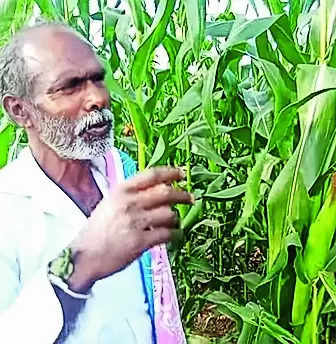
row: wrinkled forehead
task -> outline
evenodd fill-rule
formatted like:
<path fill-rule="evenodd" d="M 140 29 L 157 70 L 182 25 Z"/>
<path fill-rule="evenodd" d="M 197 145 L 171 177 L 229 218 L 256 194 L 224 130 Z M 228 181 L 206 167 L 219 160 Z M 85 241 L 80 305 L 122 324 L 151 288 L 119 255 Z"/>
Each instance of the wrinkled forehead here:
<path fill-rule="evenodd" d="M 27 38 L 22 48 L 22 54 L 25 59 L 28 70 L 35 75 L 37 83 L 37 87 L 46 87 L 61 77 L 66 75 L 68 70 L 79 77 L 86 74 L 93 73 L 101 69 L 101 65 L 91 47 L 73 33 L 62 30 L 40 30 Z"/>

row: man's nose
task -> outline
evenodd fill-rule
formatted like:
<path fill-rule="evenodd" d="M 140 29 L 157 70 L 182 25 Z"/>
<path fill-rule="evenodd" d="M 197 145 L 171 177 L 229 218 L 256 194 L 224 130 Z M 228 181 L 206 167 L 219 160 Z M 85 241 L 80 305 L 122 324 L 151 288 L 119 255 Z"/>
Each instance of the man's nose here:
<path fill-rule="evenodd" d="M 99 85 L 99 86 L 95 83 L 89 80 L 87 81 L 86 98 L 86 99 L 84 103 L 85 111 L 89 112 L 94 110 L 98 110 L 109 107 L 109 99 L 108 92 L 105 86 Z"/>

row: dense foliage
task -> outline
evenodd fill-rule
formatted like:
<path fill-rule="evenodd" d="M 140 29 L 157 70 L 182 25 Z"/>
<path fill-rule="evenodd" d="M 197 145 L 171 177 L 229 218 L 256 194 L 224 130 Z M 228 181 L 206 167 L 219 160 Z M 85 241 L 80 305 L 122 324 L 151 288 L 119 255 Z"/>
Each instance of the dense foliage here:
<path fill-rule="evenodd" d="M 170 248 L 184 324 L 188 334 L 203 332 L 211 318 L 224 314 L 236 322 L 235 330 L 227 332 L 216 342 L 261 343 L 330 343 L 334 335 L 336 291 L 334 274 L 336 270 L 334 234 L 336 227 L 335 183 L 331 182 L 336 160 L 336 60 L 335 37 L 336 4 L 331 0 L 265 0 L 270 16 L 248 20 L 231 12 L 231 1 L 216 18 L 206 15 L 207 2 L 203 0 L 155 0 L 155 14 L 149 14 L 144 1 L 128 0 L 130 15 L 119 9 L 120 1 L 113 8 L 107 7 L 107 0 L 97 0 L 98 12 L 91 11 L 87 0 L 3 0 L 0 4 L 0 44 L 4 43 L 32 14 L 33 8 L 38 6 L 43 17 L 65 21 L 91 41 L 107 70 L 106 82 L 109 88 L 116 120 L 117 144 L 136 158 L 140 169 L 156 165 L 184 166 L 187 177 L 186 182 L 178 186 L 195 193 L 197 200 L 193 207 L 180 206 L 181 234 Z M 13 159 L 26 140 L 24 133 L 2 116 L 0 120 L 0 166 Z M 194 326 L 201 314 L 206 314 L 203 330 Z M 169 61 L 167 68 L 162 69 L 159 59 L 166 54 Z M 190 342 L 208 343 L 212 340 L 190 336 Z M 98 33 L 92 30 L 93 24 L 102 28 Z"/>

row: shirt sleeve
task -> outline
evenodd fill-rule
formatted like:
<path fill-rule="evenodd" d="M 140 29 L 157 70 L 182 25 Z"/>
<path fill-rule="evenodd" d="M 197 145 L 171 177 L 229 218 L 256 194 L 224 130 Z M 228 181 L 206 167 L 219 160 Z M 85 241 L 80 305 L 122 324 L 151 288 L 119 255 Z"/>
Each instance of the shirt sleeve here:
<path fill-rule="evenodd" d="M 14 221 L 14 210 L 20 206 L 6 197 L 0 197 L 1 220 L 0 231 L 0 327 L 0 343 L 29 343 L 50 344 L 54 342 L 62 328 L 63 321 L 63 317 L 61 305 L 48 278 L 47 270 L 47 266 L 40 269 L 22 286 L 20 278 L 20 266 L 15 237 L 18 233 L 16 227 L 17 221 Z"/>

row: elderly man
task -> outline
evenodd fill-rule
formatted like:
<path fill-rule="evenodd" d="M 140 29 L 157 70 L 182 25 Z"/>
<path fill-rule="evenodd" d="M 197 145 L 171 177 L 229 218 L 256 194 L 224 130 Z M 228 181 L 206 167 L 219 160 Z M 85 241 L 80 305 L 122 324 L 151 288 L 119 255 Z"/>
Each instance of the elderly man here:
<path fill-rule="evenodd" d="M 192 195 L 172 188 L 170 184 L 183 178 L 181 170 L 169 168 L 156 168 L 128 179 L 135 171 L 134 164 L 128 156 L 113 147 L 113 117 L 109 109 L 109 95 L 104 84 L 104 70 L 89 45 L 74 32 L 61 24 L 49 23 L 26 29 L 14 37 L 0 53 L 0 97 L 4 108 L 12 120 L 25 128 L 30 146 L 23 150 L 17 159 L 0 171 L 0 205 L 1 213 L 0 236 L 0 343 L 63 343 L 113 343 L 164 344 L 185 342 L 178 311 L 175 291 L 164 243 L 170 240 L 176 224 L 176 218 L 170 206 L 177 203 L 192 203 Z"/>

